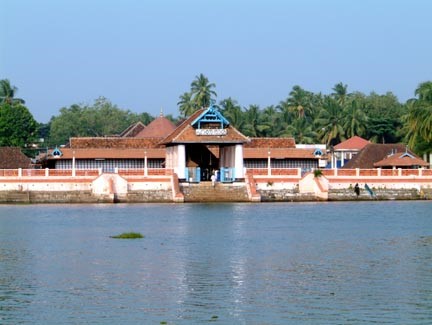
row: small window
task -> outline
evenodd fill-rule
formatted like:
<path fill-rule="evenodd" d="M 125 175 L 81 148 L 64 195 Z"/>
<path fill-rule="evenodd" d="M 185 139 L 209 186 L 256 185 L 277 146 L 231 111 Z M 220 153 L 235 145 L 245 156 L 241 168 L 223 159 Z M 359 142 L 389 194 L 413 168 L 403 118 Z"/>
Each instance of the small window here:
<path fill-rule="evenodd" d="M 321 150 L 322 149 L 316 148 L 314 152 L 314 155 L 317 156 L 322 156 L 323 154 Z"/>
<path fill-rule="evenodd" d="M 52 152 L 52 156 L 57 157 L 63 156 L 62 155 L 62 153 L 58 148 L 57 146 Z"/>

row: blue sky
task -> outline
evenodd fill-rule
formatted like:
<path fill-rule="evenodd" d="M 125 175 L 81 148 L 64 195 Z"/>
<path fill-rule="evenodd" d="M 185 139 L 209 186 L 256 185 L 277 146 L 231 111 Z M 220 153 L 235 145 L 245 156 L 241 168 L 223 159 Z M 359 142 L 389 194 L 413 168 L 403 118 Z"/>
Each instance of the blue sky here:
<path fill-rule="evenodd" d="M 216 85 L 217 101 L 231 97 L 245 107 L 255 103 L 263 108 L 268 105 L 275 105 L 286 98 L 294 85 L 299 85 L 310 91 L 328 93 L 337 82 L 348 84 L 348 91 L 384 93 L 391 90 L 402 102 L 414 96 L 414 91 L 420 82 L 432 79 L 432 18 L 432 1 L 424 0 L 328 0 L 324 1 L 304 0 L 229 1 L 221 0 L 182 1 L 106 0 L 0 0 L 0 79 L 8 79 L 19 89 L 17 96 L 26 100 L 27 106 L 38 122 L 46 122 L 63 107 L 78 103 L 90 103 L 102 95 L 121 108 L 158 115 L 161 109 L 167 114 L 178 115 L 177 101 L 182 93 L 190 90 L 190 84 L 198 74 L 203 73 Z"/>

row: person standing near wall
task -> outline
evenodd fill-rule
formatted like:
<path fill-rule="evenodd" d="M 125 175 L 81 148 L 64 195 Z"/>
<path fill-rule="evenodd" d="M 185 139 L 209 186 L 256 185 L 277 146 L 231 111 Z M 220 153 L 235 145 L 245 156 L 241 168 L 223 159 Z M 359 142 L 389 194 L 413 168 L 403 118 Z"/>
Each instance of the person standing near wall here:
<path fill-rule="evenodd" d="M 360 188 L 358 183 L 356 183 L 354 187 L 354 191 L 357 196 L 358 197 L 360 193 Z"/>

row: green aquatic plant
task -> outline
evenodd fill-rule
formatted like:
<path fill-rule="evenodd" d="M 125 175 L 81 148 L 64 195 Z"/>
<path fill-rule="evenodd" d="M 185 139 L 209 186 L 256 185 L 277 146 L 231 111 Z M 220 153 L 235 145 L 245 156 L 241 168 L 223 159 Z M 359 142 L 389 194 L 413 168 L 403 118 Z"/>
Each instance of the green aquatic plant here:
<path fill-rule="evenodd" d="M 318 169 L 315 169 L 314 172 L 314 177 L 319 177 L 323 176 L 323 174 L 322 170 Z"/>
<path fill-rule="evenodd" d="M 141 233 L 133 232 L 126 232 L 128 233 L 123 233 L 118 235 L 112 236 L 110 236 L 110 238 L 123 239 L 135 239 L 144 238 L 144 237 Z"/>

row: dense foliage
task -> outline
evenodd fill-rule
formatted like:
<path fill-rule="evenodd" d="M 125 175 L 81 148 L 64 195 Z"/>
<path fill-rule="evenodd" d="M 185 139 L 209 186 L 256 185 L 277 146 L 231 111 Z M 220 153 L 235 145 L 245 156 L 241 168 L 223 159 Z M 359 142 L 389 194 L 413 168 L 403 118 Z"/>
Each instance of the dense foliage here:
<path fill-rule="evenodd" d="M 247 136 L 256 137 L 294 137 L 297 143 L 323 143 L 332 146 L 350 137 L 357 135 L 374 142 L 385 143 L 405 142 L 419 154 L 432 151 L 432 82 L 425 82 L 420 84 L 414 93 L 416 97 L 401 104 L 395 95 L 390 92 L 384 94 L 353 92 L 349 92 L 346 84 L 338 83 L 331 90 L 329 94 L 315 93 L 307 90 L 297 85 L 293 87 L 286 98 L 274 105 L 263 107 L 256 105 L 242 106 L 234 99 L 230 97 L 219 101 L 217 107 L 233 126 Z M 135 122 L 140 121 L 147 125 L 155 118 L 147 113 L 137 114 L 119 108 L 104 97 L 96 99 L 92 105 L 76 104 L 61 108 L 58 115 L 52 117 L 49 123 L 38 125 L 24 105 L 24 100 L 15 97 L 17 90 L 8 80 L 0 80 L 0 145 L 12 145 L 25 146 L 32 138 L 44 138 L 48 147 L 67 143 L 70 137 L 79 136 L 106 136 L 118 134 Z M 207 77 L 200 73 L 192 82 L 189 91 L 180 96 L 178 104 L 180 116 L 176 119 L 171 116 L 166 116 L 174 122 L 188 116 L 200 108 L 208 106 L 213 98 L 217 96 L 214 83 L 210 83 Z"/>
<path fill-rule="evenodd" d="M 37 124 L 30 112 L 25 106 L 19 103 L 2 103 L 0 106 L 0 146 L 27 147 L 33 143 Z"/>
<path fill-rule="evenodd" d="M 330 146 L 356 135 L 378 142 L 384 143 L 401 141 L 404 137 L 403 118 L 407 111 L 406 106 L 399 103 L 396 97 L 390 92 L 383 95 L 372 93 L 368 95 L 359 92 L 349 93 L 347 85 L 339 83 L 333 87 L 332 93 L 325 95 L 306 90 L 299 86 L 294 86 L 286 99 L 282 100 L 277 105 L 261 108 L 257 105 L 249 105 L 249 107 L 241 107 L 236 100 L 229 98 L 220 101 L 218 105 L 220 110 L 236 128 L 246 135 L 256 137 L 294 137 L 297 143 L 324 143 Z M 180 97 L 179 108 L 182 115 L 186 110 L 189 115 L 199 107 L 194 104 L 196 98 L 189 95 L 193 93 L 185 93 Z M 214 89 L 214 83 L 207 86 L 201 85 L 203 89 Z"/>
<path fill-rule="evenodd" d="M 6 146 L 27 147 L 33 142 L 37 125 L 37 124 L 29 110 L 24 105 L 24 100 L 14 97 L 18 89 L 10 84 L 9 80 L 5 79 L 0 81 L 0 146 Z"/>
<path fill-rule="evenodd" d="M 49 143 L 58 145 L 67 143 L 70 137 L 101 136 L 117 135 L 133 123 L 140 121 L 146 125 L 154 119 L 147 113 L 137 114 L 133 113 L 128 110 L 122 110 L 105 98 L 101 97 L 94 101 L 93 105 L 82 105 L 74 104 L 69 107 L 64 107 L 60 109 L 60 114 L 51 118 L 50 123 L 50 136 Z"/>

